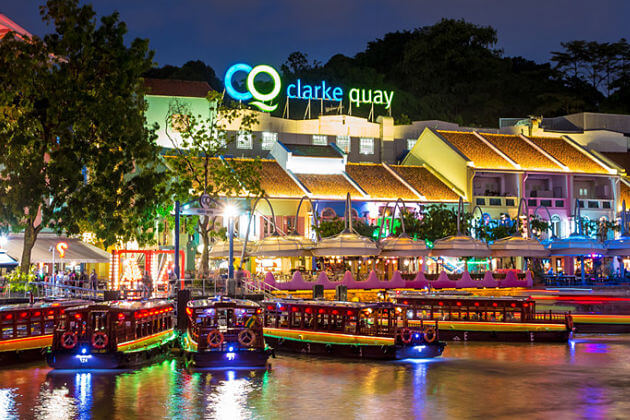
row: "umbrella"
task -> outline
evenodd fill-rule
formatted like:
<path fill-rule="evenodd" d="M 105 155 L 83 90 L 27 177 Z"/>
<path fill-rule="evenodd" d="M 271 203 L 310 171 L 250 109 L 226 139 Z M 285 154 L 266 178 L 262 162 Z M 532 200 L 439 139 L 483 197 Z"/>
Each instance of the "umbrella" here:
<path fill-rule="evenodd" d="M 416 257 L 428 255 L 429 251 L 424 242 L 418 242 L 413 240 L 407 235 L 404 233 L 397 237 L 388 237 L 380 241 L 380 245 L 381 251 L 380 256 L 389 257 Z"/>
<path fill-rule="evenodd" d="M 210 258 L 217 259 L 223 259 L 229 257 L 229 240 L 220 240 L 215 243 L 210 250 L 209 254 Z M 235 256 L 238 250 L 242 250 L 243 246 L 243 242 L 237 238 L 233 238 L 233 251 Z"/>
<path fill-rule="evenodd" d="M 304 256 L 310 253 L 303 247 L 301 242 L 291 239 L 287 237 L 283 237 L 277 234 L 272 235 L 264 238 L 254 244 L 253 250 L 250 255 L 258 257 L 285 257 Z"/>
<path fill-rule="evenodd" d="M 495 241 L 490 247 L 491 253 L 493 257 L 516 257 L 520 256 L 527 257 L 548 257 L 550 253 L 539 241 L 533 238 L 525 238 L 518 236 L 510 236 Z"/>
<path fill-rule="evenodd" d="M 454 235 L 442 239 L 436 240 L 433 248 L 431 251 L 431 255 L 437 257 L 442 256 L 463 258 L 464 257 L 490 257 L 490 248 L 482 241 L 469 236 L 459 235 Z"/>

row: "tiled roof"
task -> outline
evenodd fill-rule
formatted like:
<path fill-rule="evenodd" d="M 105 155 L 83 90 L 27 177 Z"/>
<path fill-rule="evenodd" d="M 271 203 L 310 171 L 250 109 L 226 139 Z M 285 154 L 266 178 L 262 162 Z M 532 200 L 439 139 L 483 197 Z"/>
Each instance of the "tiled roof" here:
<path fill-rule="evenodd" d="M 456 148 L 473 162 L 476 168 L 509 169 L 516 169 L 513 165 L 497 153 L 490 147 L 478 138 L 474 133 L 436 130 L 441 135 Z"/>
<path fill-rule="evenodd" d="M 382 198 L 394 200 L 398 198 L 417 201 L 420 198 L 415 194 L 401 182 L 383 166 L 378 164 L 354 164 L 348 163 L 346 166 L 346 171 L 359 186 L 373 198 Z"/>
<path fill-rule="evenodd" d="M 490 134 L 482 133 L 481 135 L 511 159 L 521 166 L 522 169 L 529 170 L 541 170 L 560 171 L 563 169 L 520 137 L 515 135 Z"/>
<path fill-rule="evenodd" d="M 148 95 L 168 96 L 193 97 L 205 98 L 211 88 L 207 82 L 199 81 L 189 81 L 169 79 L 163 79 L 145 78 L 144 83 Z"/>
<path fill-rule="evenodd" d="M 299 187 L 275 160 L 262 160 L 262 171 L 260 181 L 260 185 L 269 197 L 301 197 L 305 195 L 304 191 Z"/>
<path fill-rule="evenodd" d="M 391 165 L 392 168 L 416 190 L 430 201 L 456 201 L 460 198 L 456 193 L 428 170 L 424 167 L 418 166 L 411 166 Z"/>
<path fill-rule="evenodd" d="M 626 208 L 630 208 L 630 187 L 623 182 L 620 182 L 620 194 L 618 202 L 620 206 L 624 199 L 626 203 Z"/>
<path fill-rule="evenodd" d="M 605 169 L 583 153 L 570 144 L 564 138 L 546 137 L 527 137 L 533 142 L 563 164 L 568 167 L 571 172 L 592 173 L 608 173 Z"/>
<path fill-rule="evenodd" d="M 2 39 L 8 32 L 13 31 L 17 34 L 30 38 L 31 34 L 23 28 L 9 18 L 5 15 L 0 13 L 0 39 Z"/>
<path fill-rule="evenodd" d="M 345 199 L 347 193 L 350 192 L 352 198 L 363 198 L 363 195 L 347 181 L 347 179 L 342 175 L 301 174 L 296 174 L 296 176 L 309 191 L 316 197 L 335 198 Z"/>

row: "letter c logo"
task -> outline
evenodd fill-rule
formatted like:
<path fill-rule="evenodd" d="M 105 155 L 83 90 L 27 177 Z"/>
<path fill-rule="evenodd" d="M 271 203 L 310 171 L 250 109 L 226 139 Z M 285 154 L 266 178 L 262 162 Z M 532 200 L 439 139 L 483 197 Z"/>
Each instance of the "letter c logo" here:
<path fill-rule="evenodd" d="M 280 92 L 281 86 L 281 81 L 280 76 L 274 68 L 268 65 L 260 65 L 253 67 L 243 63 L 237 63 L 230 67 L 225 74 L 225 87 L 228 94 L 234 99 L 242 101 L 246 101 L 252 99 L 257 99 L 249 104 L 258 107 L 261 111 L 272 112 L 277 108 L 278 104 L 269 105 L 263 102 L 272 101 L 277 97 Z M 256 76 L 261 73 L 265 73 L 270 76 L 273 82 L 273 89 L 268 93 L 262 93 L 258 91 L 254 83 Z M 246 83 L 248 92 L 239 92 L 233 87 L 232 79 L 235 73 L 240 71 L 248 73 Z"/>

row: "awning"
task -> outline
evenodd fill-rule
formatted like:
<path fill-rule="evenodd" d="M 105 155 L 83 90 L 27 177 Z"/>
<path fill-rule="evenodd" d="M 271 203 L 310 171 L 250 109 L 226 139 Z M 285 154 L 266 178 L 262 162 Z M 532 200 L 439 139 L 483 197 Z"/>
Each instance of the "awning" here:
<path fill-rule="evenodd" d="M 100 248 L 84 242 L 77 238 L 70 238 L 48 233 L 40 233 L 38 236 L 31 253 L 31 263 L 52 263 L 53 258 L 53 254 L 52 250 L 61 242 L 65 242 L 67 246 L 64 257 L 62 259 L 60 254 L 56 248 L 54 252 L 54 263 L 106 263 L 110 262 L 110 254 Z M 24 234 L 10 234 L 5 247 L 6 253 L 19 261 L 22 257 Z"/>
<path fill-rule="evenodd" d="M 12 268 L 17 266 L 18 264 L 17 260 L 14 259 L 5 253 L 7 252 L 3 249 L 1 250 L 0 251 L 0 268 Z"/>

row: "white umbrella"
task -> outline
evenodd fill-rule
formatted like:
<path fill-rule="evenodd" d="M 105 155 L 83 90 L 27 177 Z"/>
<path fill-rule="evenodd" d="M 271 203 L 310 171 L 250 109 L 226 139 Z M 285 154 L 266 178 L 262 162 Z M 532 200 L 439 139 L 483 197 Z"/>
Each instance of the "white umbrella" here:
<path fill-rule="evenodd" d="M 483 242 L 470 236 L 458 235 L 454 235 L 442 239 L 436 240 L 430 254 L 435 257 L 445 256 L 446 257 L 457 257 L 461 258 L 468 257 L 478 257 L 482 258 L 490 256 L 490 248 Z"/>
<path fill-rule="evenodd" d="M 375 256 L 379 254 L 379 250 L 376 243 L 368 238 L 346 230 L 336 235 L 320 240 L 311 251 L 314 256 L 321 257 L 331 256 L 348 257 L 352 256 L 359 257 L 364 257 Z"/>
<path fill-rule="evenodd" d="M 381 240 L 380 245 L 381 251 L 380 256 L 387 257 L 419 257 L 428 255 L 429 251 L 424 242 L 425 241 L 414 241 L 407 235 L 404 233 L 397 237 L 391 237 L 391 236 Z"/>
<path fill-rule="evenodd" d="M 217 259 L 223 259 L 229 257 L 229 240 L 221 240 L 216 242 L 215 242 L 209 252 L 210 258 Z M 241 251 L 243 247 L 243 242 L 237 238 L 233 238 L 233 255 L 237 255 Z"/>
<path fill-rule="evenodd" d="M 304 256 L 309 254 L 309 251 L 305 250 L 301 243 L 292 239 L 275 234 L 264 238 L 254 244 L 253 249 L 250 255 L 258 257 L 287 257 Z"/>
<path fill-rule="evenodd" d="M 520 236 L 511 236 L 494 241 L 494 243 L 489 246 L 493 257 L 516 257 L 520 256 L 527 257 L 535 257 L 540 258 L 549 256 L 550 251 L 543 246 L 539 241 L 533 238 L 524 238 Z"/>

